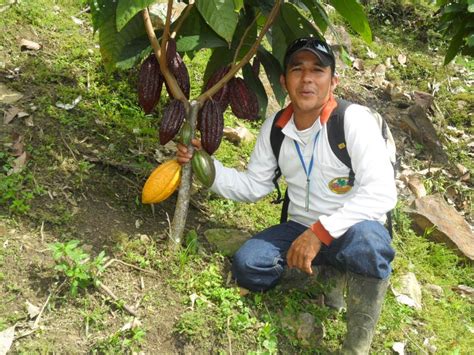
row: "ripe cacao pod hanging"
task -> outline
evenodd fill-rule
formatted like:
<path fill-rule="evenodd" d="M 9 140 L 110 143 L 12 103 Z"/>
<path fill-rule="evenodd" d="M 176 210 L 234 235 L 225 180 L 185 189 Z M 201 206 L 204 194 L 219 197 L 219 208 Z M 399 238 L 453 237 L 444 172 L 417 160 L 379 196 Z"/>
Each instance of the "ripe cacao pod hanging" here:
<path fill-rule="evenodd" d="M 242 78 L 232 78 L 229 82 L 229 93 L 230 103 L 232 111 L 236 117 L 251 120 L 255 120 L 258 118 L 259 108 L 258 101 L 257 97 L 255 93 L 249 89 L 245 82 Z"/>
<path fill-rule="evenodd" d="M 142 203 L 149 204 L 158 203 L 168 198 L 176 190 L 179 185 L 181 176 L 181 165 L 175 160 L 169 160 L 157 167 L 151 174 L 145 183 L 142 192 Z"/>
<path fill-rule="evenodd" d="M 224 112 L 227 107 L 229 103 L 229 88 L 227 82 L 217 93 L 212 96 L 212 99 L 219 103 L 223 112 Z M 209 79 L 205 87 L 205 91 L 209 90 L 212 87 L 219 81 L 229 72 L 230 68 L 228 65 L 217 70 Z"/>
<path fill-rule="evenodd" d="M 154 54 L 151 54 L 142 64 L 140 70 L 138 84 L 138 91 L 139 105 L 142 107 L 146 114 L 150 113 L 159 101 L 164 80 L 157 60 Z"/>
<path fill-rule="evenodd" d="M 216 175 L 214 163 L 211 157 L 203 150 L 195 150 L 191 161 L 194 174 L 203 185 L 207 187 L 211 187 L 215 179 L 215 175 Z"/>
<path fill-rule="evenodd" d="M 212 99 L 208 99 L 204 104 L 202 108 L 199 113 L 200 118 L 197 118 L 200 122 L 201 140 L 202 146 L 204 150 L 211 155 L 216 151 L 220 144 L 223 136 L 224 120 L 223 114 L 220 106 L 217 102 Z"/>
<path fill-rule="evenodd" d="M 177 49 L 176 42 L 174 38 L 169 38 L 166 49 L 166 55 L 168 66 L 172 62 L 177 53 Z"/>
<path fill-rule="evenodd" d="M 178 85 L 181 89 L 186 98 L 189 99 L 190 93 L 190 80 L 188 71 L 186 66 L 183 60 L 178 52 L 176 52 L 176 44 L 174 44 L 174 48 L 171 39 L 168 43 L 169 49 L 167 52 L 167 64 L 170 71 L 175 77 L 177 81 Z M 166 85 L 169 95 L 172 96 L 168 85 Z"/>
<path fill-rule="evenodd" d="M 163 117 L 160 125 L 159 134 L 160 143 L 163 145 L 167 143 L 175 137 L 179 130 L 185 118 L 185 109 L 184 105 L 181 101 L 174 99 L 165 108 L 163 112 Z"/>

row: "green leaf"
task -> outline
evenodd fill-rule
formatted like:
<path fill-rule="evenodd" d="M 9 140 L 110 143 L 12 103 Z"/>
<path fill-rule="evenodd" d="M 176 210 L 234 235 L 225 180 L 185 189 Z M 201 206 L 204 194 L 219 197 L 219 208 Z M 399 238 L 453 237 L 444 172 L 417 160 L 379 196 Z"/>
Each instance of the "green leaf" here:
<path fill-rule="evenodd" d="M 97 31 L 101 27 L 111 18 L 109 17 L 115 16 L 116 6 L 116 2 L 113 0 L 89 0 L 91 10 L 92 20 L 94 31 Z"/>
<path fill-rule="evenodd" d="M 302 0 L 302 1 L 308 9 L 310 12 L 317 26 L 321 32 L 323 34 L 326 30 L 330 21 L 324 8 L 323 8 L 318 0 Z"/>
<path fill-rule="evenodd" d="M 142 18 L 140 14 L 138 14 L 119 32 L 116 31 L 115 22 L 115 17 L 114 15 L 99 28 L 99 39 L 100 49 L 105 68 L 109 71 L 115 68 L 117 62 L 120 61 L 122 50 L 135 39 L 140 37 L 146 34 Z"/>
<path fill-rule="evenodd" d="M 123 47 L 119 56 L 116 63 L 116 67 L 124 70 L 129 69 L 134 67 L 152 52 L 152 48 L 147 35 L 145 35 L 140 37 L 129 43 Z M 156 36 L 159 37 L 159 35 Z"/>
<path fill-rule="evenodd" d="M 474 47 L 474 34 L 471 34 L 471 35 L 467 37 L 466 42 L 468 46 L 473 47 Z"/>
<path fill-rule="evenodd" d="M 264 87 L 262 83 L 258 77 L 256 77 L 254 73 L 250 64 L 246 64 L 242 69 L 244 79 L 249 88 L 257 95 L 259 106 L 259 117 L 263 119 L 266 117 L 266 113 L 268 102 L 268 98 Z"/>
<path fill-rule="evenodd" d="M 135 15 L 148 6 L 156 2 L 163 3 L 167 2 L 164 0 L 118 0 L 118 3 L 116 11 L 116 23 L 117 31 L 121 31 L 124 27 Z"/>
<path fill-rule="evenodd" d="M 197 50 L 204 48 L 214 48 L 224 46 L 228 46 L 226 42 L 212 30 L 212 29 L 204 20 L 197 9 L 194 6 L 190 11 L 178 34 L 177 41 L 177 50 L 180 52 L 185 52 Z"/>
<path fill-rule="evenodd" d="M 474 11 L 474 0 L 468 0 L 468 12 L 469 12 L 473 13 Z"/>
<path fill-rule="evenodd" d="M 464 24 L 462 24 L 456 34 L 452 39 L 448 48 L 447 52 L 445 56 L 444 65 L 446 65 L 451 62 L 458 53 L 460 50 L 464 42 Z"/>
<path fill-rule="evenodd" d="M 234 10 L 234 4 L 233 0 L 198 0 L 196 5 L 200 13 L 210 27 L 219 35 L 229 43 L 231 42 L 234 32 L 238 22 L 238 15 Z"/>
<path fill-rule="evenodd" d="M 274 5 L 274 0 L 249 0 L 245 1 L 245 3 L 250 6 L 254 8 L 259 9 L 261 10 L 263 14 L 268 15 L 271 11 Z"/>
<path fill-rule="evenodd" d="M 242 8 L 243 8 L 244 4 L 244 0 L 233 0 L 234 2 L 234 8 L 237 13 L 239 13 Z"/>
<path fill-rule="evenodd" d="M 282 64 L 287 45 L 298 38 L 312 36 L 320 38 L 322 37 L 315 27 L 295 8 L 295 6 L 289 3 L 284 3 L 281 8 L 280 15 L 275 22 L 274 26 L 272 28 L 272 40 L 273 54 L 279 61 Z"/>
<path fill-rule="evenodd" d="M 360 34 L 363 39 L 369 44 L 372 40 L 372 35 L 370 27 L 363 7 L 355 0 L 330 0 L 330 2 L 335 9 L 342 15 L 356 32 Z"/>
<path fill-rule="evenodd" d="M 264 48 L 261 45 L 258 50 L 257 55 L 264 69 L 271 86 L 274 94 L 277 101 L 282 108 L 285 103 L 286 93 L 282 87 L 280 83 L 280 77 L 282 74 L 281 66 L 277 59 L 269 52 Z"/>
<path fill-rule="evenodd" d="M 255 42 L 257 35 L 257 25 L 252 21 L 253 17 L 248 14 L 243 14 L 240 18 L 234 34 L 231 46 L 231 50 L 235 53 L 235 52 L 243 37 L 247 30 L 246 37 L 244 39 L 238 55 L 236 56 L 237 61 L 241 60 L 247 53 Z M 247 31 L 250 25 L 253 26 Z"/>

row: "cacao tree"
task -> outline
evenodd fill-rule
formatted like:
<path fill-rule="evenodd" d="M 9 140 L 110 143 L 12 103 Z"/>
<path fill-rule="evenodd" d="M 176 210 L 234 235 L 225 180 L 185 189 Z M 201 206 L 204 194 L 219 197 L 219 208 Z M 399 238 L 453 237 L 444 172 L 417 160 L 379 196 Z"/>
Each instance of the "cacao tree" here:
<path fill-rule="evenodd" d="M 211 159 L 207 153 L 212 154 L 219 146 L 223 132 L 223 112 L 229 104 L 236 117 L 253 120 L 265 117 L 268 100 L 260 75 L 266 75 L 272 87 L 276 100 L 283 106 L 286 95 L 279 82 L 284 54 L 288 44 L 299 37 L 307 36 L 322 37 L 327 29 L 332 27 L 325 6 L 319 0 L 190 0 L 184 1 L 162 0 L 89 0 L 94 30 L 98 33 L 100 49 L 104 65 L 107 70 L 128 69 L 141 64 L 138 89 L 140 105 L 146 113 L 151 113 L 159 100 L 164 82 L 171 102 L 163 111 L 159 136 L 163 145 L 177 134 L 184 121 L 188 147 L 193 152 L 189 138 L 194 137 L 196 126 L 200 131 L 204 150 L 194 155 L 192 163 L 183 166 L 176 208 L 171 227 L 170 245 L 176 246 L 180 245 L 188 210 L 193 166 L 196 175 L 205 186 L 211 186 L 215 172 Z M 372 35 L 362 6 L 355 0 L 329 0 L 328 4 L 332 6 L 363 39 L 370 43 Z M 211 52 L 204 76 L 204 91 L 196 98 L 189 99 L 190 88 L 189 75 L 183 58 L 192 56 L 199 50 L 207 50 Z M 149 7 L 157 4 L 167 11 L 165 19 L 151 17 Z M 177 6 L 184 7 L 179 16 L 173 19 L 173 9 Z M 177 180 L 174 169 L 171 175 Z"/>

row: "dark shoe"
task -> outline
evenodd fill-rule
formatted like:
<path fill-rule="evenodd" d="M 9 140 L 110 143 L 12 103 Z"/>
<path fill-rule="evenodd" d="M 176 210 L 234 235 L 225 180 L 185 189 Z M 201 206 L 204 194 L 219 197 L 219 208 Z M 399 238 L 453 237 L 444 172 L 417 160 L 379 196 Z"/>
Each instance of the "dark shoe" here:
<path fill-rule="evenodd" d="M 352 273 L 348 273 L 347 318 L 347 334 L 342 349 L 342 354 L 368 354 L 370 349 L 375 329 L 381 310 L 385 294 L 389 283 L 388 279 L 383 280 L 365 277 Z"/>
<path fill-rule="evenodd" d="M 326 289 L 324 293 L 324 304 L 329 307 L 335 309 L 339 312 L 345 309 L 346 305 L 344 299 L 344 292 L 347 282 L 346 273 L 335 268 L 329 265 L 324 265 L 320 267 L 320 272 L 318 276 L 318 280 L 323 284 Z"/>

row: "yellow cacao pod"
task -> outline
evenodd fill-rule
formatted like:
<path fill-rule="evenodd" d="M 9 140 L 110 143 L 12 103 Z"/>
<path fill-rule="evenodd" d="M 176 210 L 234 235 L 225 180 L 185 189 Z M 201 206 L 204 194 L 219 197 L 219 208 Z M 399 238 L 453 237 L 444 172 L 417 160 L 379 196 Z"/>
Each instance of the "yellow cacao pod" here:
<path fill-rule="evenodd" d="M 151 204 L 158 203 L 166 199 L 176 190 L 180 183 L 181 175 L 181 165 L 175 160 L 169 160 L 157 167 L 151 174 L 145 183 L 142 192 L 142 203 L 147 204 Z"/>

